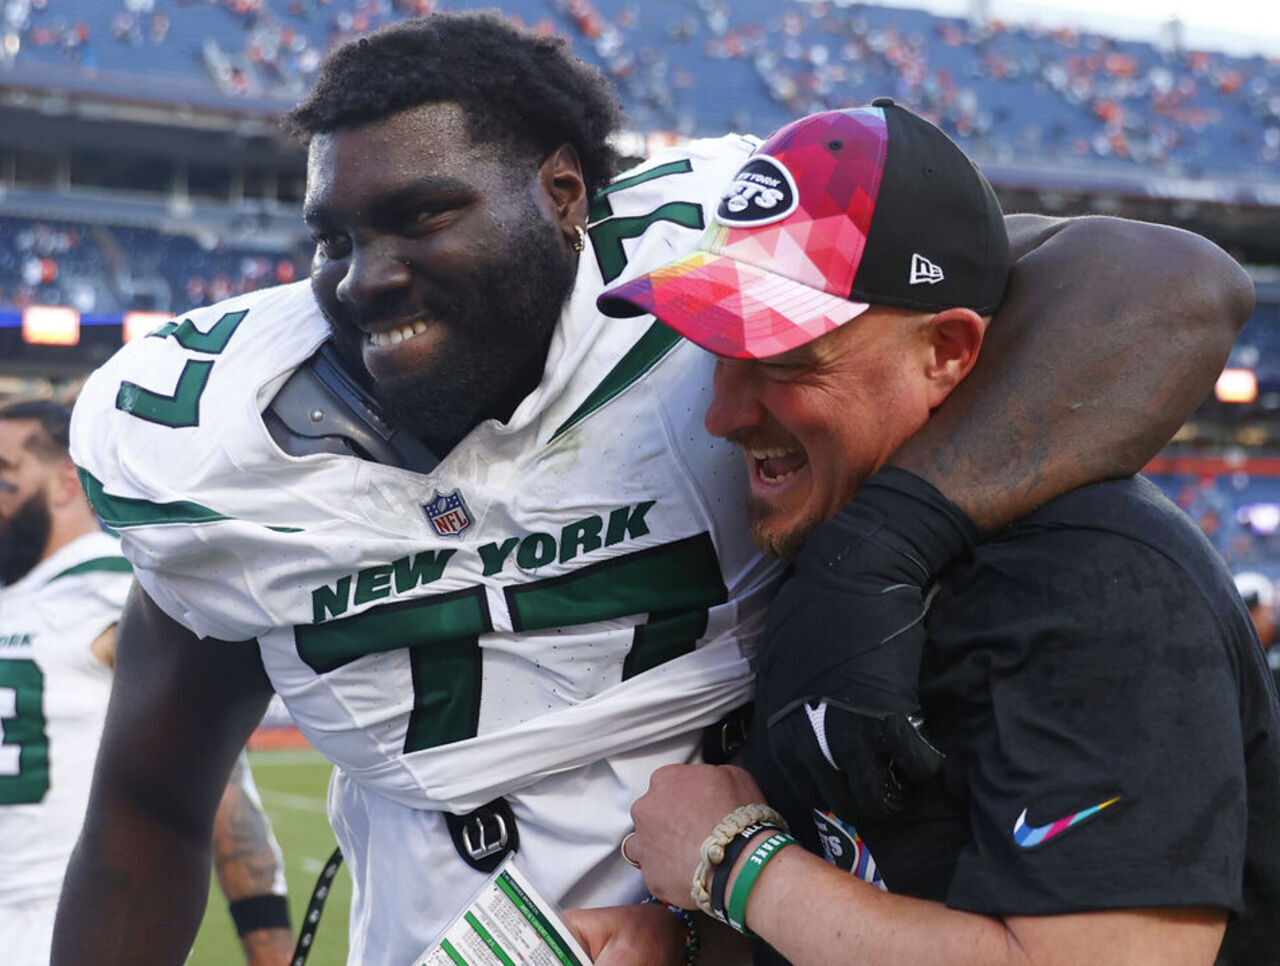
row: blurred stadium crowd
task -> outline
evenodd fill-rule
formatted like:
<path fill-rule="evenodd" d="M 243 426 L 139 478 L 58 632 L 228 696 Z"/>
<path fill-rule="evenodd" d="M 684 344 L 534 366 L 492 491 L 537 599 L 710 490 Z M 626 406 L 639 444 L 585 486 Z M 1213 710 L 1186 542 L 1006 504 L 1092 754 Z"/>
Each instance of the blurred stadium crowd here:
<path fill-rule="evenodd" d="M 933 116 L 976 157 L 1112 160 L 1191 169 L 1260 168 L 1280 160 L 1280 61 L 1187 49 L 1175 35 L 1160 47 L 1063 28 L 1044 32 L 990 21 L 980 24 L 914 10 L 811 0 L 632 0 L 626 3 L 585 0 L 509 0 L 502 8 L 531 25 L 576 37 L 578 52 L 599 63 L 619 85 L 636 127 L 696 135 L 722 132 L 726 127 L 767 132 L 799 113 L 863 103 L 877 94 L 891 94 Z M 409 0 L 3 0 L 3 61 L 12 68 L 90 68 L 99 83 L 141 70 L 185 94 L 204 84 L 220 94 L 289 102 L 308 88 L 326 48 L 384 23 L 441 8 L 493 5 Z"/>
<path fill-rule="evenodd" d="M 268 118 L 308 90 L 324 51 L 336 43 L 407 15 L 496 5 L 535 29 L 560 32 L 614 80 L 635 130 L 649 137 L 701 136 L 733 129 L 764 134 L 803 112 L 864 103 L 875 95 L 890 94 L 933 118 L 981 164 L 1016 165 L 1051 185 L 1051 173 L 1115 171 L 1175 177 L 1200 186 L 1230 181 L 1280 185 L 1280 59 L 1198 50 L 1172 26 L 1148 44 L 1063 27 L 1051 30 L 933 15 L 923 11 L 826 0 L 492 0 L 446 3 L 439 0 L 0 0 L 0 87 L 97 92 L 100 96 Z M 88 317 L 145 308 L 169 313 L 305 275 L 306 237 L 241 230 L 229 233 L 201 219 L 113 219 L 110 214 L 79 222 L 62 207 L 49 216 L 0 204 L 0 327 L 31 305 L 70 306 Z M 1280 577 L 1280 464 L 1237 453 L 1231 461 L 1161 466 L 1154 479 L 1195 518 L 1233 567 Z M 1275 278 L 1238 343 L 1231 363 L 1253 371 L 1280 413 L 1280 264 L 1256 266 L 1259 279 Z"/>

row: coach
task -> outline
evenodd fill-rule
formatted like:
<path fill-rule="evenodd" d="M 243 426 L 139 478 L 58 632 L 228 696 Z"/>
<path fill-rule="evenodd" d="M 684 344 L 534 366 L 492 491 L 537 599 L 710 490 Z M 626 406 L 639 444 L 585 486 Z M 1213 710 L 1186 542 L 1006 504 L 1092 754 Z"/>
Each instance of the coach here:
<path fill-rule="evenodd" d="M 1280 958 L 1280 722 L 1274 688 L 1231 577 L 1197 529 L 1149 484 L 1136 476 L 1083 487 L 1045 506 L 941 569 L 930 605 L 858 655 L 841 651 L 841 638 L 867 593 L 895 594 L 844 579 L 850 556 L 882 550 L 875 524 L 840 510 L 853 491 L 916 501 L 920 521 L 902 565 L 926 567 L 936 543 L 973 543 L 974 526 L 924 480 L 883 464 L 972 370 L 1008 271 L 1008 245 L 998 204 L 983 176 L 941 132 L 891 101 L 817 115 L 774 134 L 741 170 L 699 252 L 605 294 L 601 307 L 648 311 L 719 357 L 707 428 L 741 446 L 750 478 L 754 532 L 761 548 L 795 559 L 795 573 L 773 606 L 759 665 L 758 724 L 770 747 L 755 777 L 736 767 L 672 766 L 660 770 L 633 810 L 637 830 L 625 846 L 657 898 L 685 906 L 698 905 L 796 963 L 1272 963 Z M 921 762 L 897 762 L 895 808 L 881 812 L 857 799 L 832 753 L 849 729 L 889 720 L 878 708 L 841 700 L 850 679 L 866 694 L 884 666 L 922 653 L 921 706 L 936 746 L 920 733 Z M 791 830 L 829 861 L 795 845 L 761 788 L 785 811 Z M 755 205 L 764 176 L 783 187 L 768 208 Z M 934 777 L 908 788 L 912 766 Z M 621 963 L 604 944 L 596 963 Z"/>

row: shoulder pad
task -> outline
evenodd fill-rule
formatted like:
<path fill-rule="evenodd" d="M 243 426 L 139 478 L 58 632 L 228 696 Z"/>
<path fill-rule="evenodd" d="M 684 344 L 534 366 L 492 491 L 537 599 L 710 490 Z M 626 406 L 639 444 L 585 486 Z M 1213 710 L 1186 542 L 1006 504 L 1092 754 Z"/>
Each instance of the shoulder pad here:
<path fill-rule="evenodd" d="M 263 413 L 264 421 L 274 441 L 287 453 L 293 456 L 327 453 L 348 455 L 422 473 L 429 473 L 440 460 L 407 431 L 394 426 L 383 416 L 375 400 L 342 366 L 330 341 L 324 341 L 316 352 L 298 367 L 282 386 Z"/>

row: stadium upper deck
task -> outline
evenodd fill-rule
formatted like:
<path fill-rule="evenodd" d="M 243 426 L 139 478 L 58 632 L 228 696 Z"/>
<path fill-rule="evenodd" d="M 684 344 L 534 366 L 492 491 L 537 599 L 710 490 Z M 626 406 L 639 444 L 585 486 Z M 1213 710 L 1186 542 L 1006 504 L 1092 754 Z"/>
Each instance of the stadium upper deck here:
<path fill-rule="evenodd" d="M 694 135 L 736 130 L 769 131 L 802 112 L 855 104 L 887 92 L 933 116 L 977 158 L 1022 163 L 1124 163 L 1190 174 L 1230 172 L 1273 177 L 1280 167 L 1280 61 L 1196 51 L 1175 52 L 1066 29 L 1044 32 L 937 17 L 923 11 L 814 0 L 564 0 L 501 0 L 497 5 L 531 26 L 562 32 L 616 81 L 635 127 Z M 336 42 L 393 20 L 427 11 L 495 6 L 487 0 L 1 0 L 0 84 L 90 92 L 134 100 L 174 102 L 260 114 L 275 112 L 307 90 L 323 51 Z"/>
<path fill-rule="evenodd" d="M 0 363 L 25 364 L 32 348 L 13 341 L 28 305 L 64 306 L 109 320 L 135 309 L 174 312 L 305 272 L 305 234 L 296 213 L 302 180 L 301 154 L 274 138 L 270 117 L 306 92 L 325 49 L 366 30 L 423 12 L 498 6 L 535 29 L 560 32 L 615 81 L 636 131 L 696 136 L 732 129 L 764 133 L 807 111 L 857 104 L 886 92 L 932 116 L 983 164 L 1009 210 L 1101 211 L 1176 223 L 1203 233 L 1280 280 L 1280 60 L 1180 51 L 1065 30 L 1046 32 L 932 16 L 924 11 L 822 0 L 409 0 L 0 0 Z M 1239 342 L 1236 362 L 1256 369 L 1268 390 L 1280 390 L 1280 290 L 1274 284 Z"/>

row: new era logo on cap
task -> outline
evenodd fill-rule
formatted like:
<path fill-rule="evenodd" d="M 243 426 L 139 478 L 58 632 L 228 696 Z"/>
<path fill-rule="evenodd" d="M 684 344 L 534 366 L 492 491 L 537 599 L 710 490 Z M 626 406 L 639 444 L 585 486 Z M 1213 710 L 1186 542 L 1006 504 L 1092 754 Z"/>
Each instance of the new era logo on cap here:
<path fill-rule="evenodd" d="M 1001 300 L 1009 266 L 1008 241 L 999 205 L 989 184 L 953 142 L 929 122 L 883 98 L 865 108 L 820 112 L 779 129 L 745 162 L 724 194 L 696 252 L 601 294 L 597 305 L 607 314 L 625 316 L 649 312 L 697 344 L 721 356 L 763 358 L 789 351 L 843 325 L 877 304 L 931 312 L 962 306 L 989 315 Z"/>
<path fill-rule="evenodd" d="M 927 283 L 935 284 L 943 280 L 945 276 L 941 268 L 920 254 L 916 253 L 912 255 L 911 262 L 909 284 L 914 285 Z"/>

